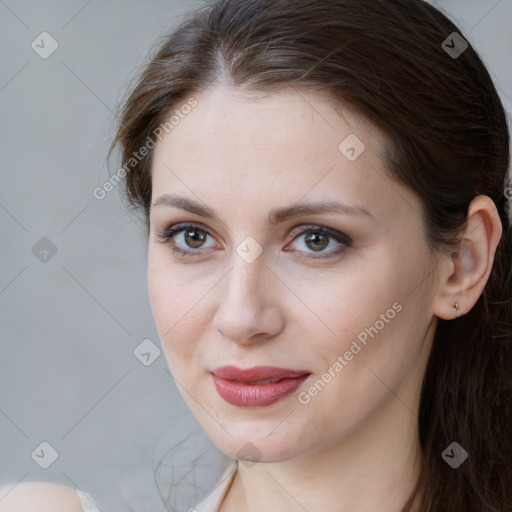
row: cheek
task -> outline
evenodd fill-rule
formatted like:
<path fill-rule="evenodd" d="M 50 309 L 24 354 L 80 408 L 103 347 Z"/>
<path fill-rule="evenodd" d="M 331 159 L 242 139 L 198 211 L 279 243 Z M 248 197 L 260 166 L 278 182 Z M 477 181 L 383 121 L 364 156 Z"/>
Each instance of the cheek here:
<path fill-rule="evenodd" d="M 407 371 L 421 348 L 421 332 L 426 326 L 416 324 L 424 305 L 420 287 L 411 295 L 412 282 L 420 282 L 427 265 L 418 257 L 405 259 L 397 266 L 395 255 L 382 253 L 371 256 L 372 264 L 352 265 L 350 273 L 344 273 L 341 277 L 323 280 L 321 290 L 309 295 L 308 299 L 328 328 L 313 336 L 315 342 L 312 347 L 318 359 L 316 368 L 322 373 L 335 365 L 331 372 L 344 377 L 336 379 L 340 386 L 351 388 L 355 387 L 362 390 L 380 386 L 377 374 L 390 383 L 395 382 L 402 370 Z"/>
<path fill-rule="evenodd" d="M 378 320 L 381 313 L 385 313 L 401 296 L 400 283 L 394 279 L 396 271 L 388 262 L 389 256 L 377 250 L 370 258 L 360 258 L 359 262 L 354 258 L 351 265 L 328 274 L 324 277 L 313 287 L 309 281 L 297 290 L 298 295 L 306 298 L 305 302 L 312 305 L 312 309 L 322 321 L 323 328 L 318 334 L 322 345 L 326 348 L 330 346 L 338 352 L 347 349 L 351 341 L 368 326 Z"/>
<path fill-rule="evenodd" d="M 171 271 L 162 271 L 161 266 L 154 265 L 150 265 L 148 269 L 148 288 L 151 307 L 155 324 L 163 347 L 168 358 L 175 352 L 179 354 L 186 351 L 191 345 L 186 343 L 183 334 L 183 328 L 188 323 L 187 313 L 188 305 L 187 290 L 182 287 L 175 273 Z"/>
<path fill-rule="evenodd" d="M 211 311 L 206 309 L 208 305 L 208 293 L 214 285 L 214 281 L 206 274 L 196 271 L 192 274 L 187 270 L 168 263 L 166 259 L 157 253 L 150 255 L 148 269 L 148 290 L 154 321 L 171 370 L 181 361 L 185 361 L 189 365 L 193 365 L 199 356 L 198 349 L 198 340 L 202 339 L 204 331 L 211 322 Z"/>

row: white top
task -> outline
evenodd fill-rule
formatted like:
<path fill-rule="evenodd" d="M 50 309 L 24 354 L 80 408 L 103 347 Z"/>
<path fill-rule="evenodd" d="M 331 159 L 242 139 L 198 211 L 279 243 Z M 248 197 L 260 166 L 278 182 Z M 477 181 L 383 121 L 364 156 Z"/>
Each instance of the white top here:
<path fill-rule="evenodd" d="M 233 460 L 228 466 L 222 475 L 218 483 L 212 492 L 193 508 L 188 511 L 190 512 L 218 512 L 221 504 L 235 477 L 238 466 L 236 460 Z M 77 494 L 82 506 L 84 512 L 100 512 L 97 506 L 91 496 L 82 491 L 76 490 Z"/>
<path fill-rule="evenodd" d="M 77 494 L 82 506 L 83 511 L 86 512 L 100 512 L 93 500 L 89 495 L 84 492 L 80 490 L 76 490 Z"/>
<path fill-rule="evenodd" d="M 218 512 L 221 504 L 231 486 L 238 468 L 237 460 L 233 460 L 227 467 L 213 491 L 196 506 L 195 509 L 192 509 L 188 512 Z"/>

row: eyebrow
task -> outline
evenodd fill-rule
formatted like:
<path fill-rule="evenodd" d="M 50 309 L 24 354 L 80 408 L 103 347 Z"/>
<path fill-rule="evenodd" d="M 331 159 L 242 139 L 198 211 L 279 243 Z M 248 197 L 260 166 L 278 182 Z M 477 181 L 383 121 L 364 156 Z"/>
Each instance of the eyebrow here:
<path fill-rule="evenodd" d="M 303 215 L 317 215 L 325 213 L 332 213 L 343 214 L 353 216 L 367 216 L 375 220 L 374 216 L 368 211 L 362 207 L 349 205 L 338 202 L 329 201 L 327 202 L 319 202 L 298 204 L 286 207 L 276 208 L 270 211 L 267 220 L 267 224 L 273 226 L 292 218 Z M 164 194 L 157 199 L 151 204 L 154 208 L 163 206 L 179 208 L 206 218 L 222 222 L 215 210 L 191 199 L 179 196 L 175 194 Z"/>

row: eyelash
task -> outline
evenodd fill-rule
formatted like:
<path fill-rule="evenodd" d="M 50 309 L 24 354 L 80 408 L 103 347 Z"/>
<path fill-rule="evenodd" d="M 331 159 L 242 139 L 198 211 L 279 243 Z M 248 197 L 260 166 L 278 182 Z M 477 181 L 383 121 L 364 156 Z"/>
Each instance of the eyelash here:
<path fill-rule="evenodd" d="M 168 245 L 173 253 L 183 257 L 195 257 L 202 249 L 192 250 L 188 251 L 176 246 L 172 245 L 173 239 L 178 233 L 189 230 L 191 228 L 203 231 L 214 239 L 212 232 L 207 227 L 200 224 L 189 224 L 184 223 L 177 224 L 168 228 L 155 233 L 156 242 Z M 319 233 L 326 235 L 343 245 L 337 249 L 325 253 L 328 255 L 318 256 L 314 256 L 300 257 L 306 259 L 325 259 L 345 252 L 352 244 L 352 239 L 343 233 L 325 227 L 314 225 L 309 225 L 299 232 L 293 232 L 294 236 L 293 241 L 303 235 L 311 233 Z"/>

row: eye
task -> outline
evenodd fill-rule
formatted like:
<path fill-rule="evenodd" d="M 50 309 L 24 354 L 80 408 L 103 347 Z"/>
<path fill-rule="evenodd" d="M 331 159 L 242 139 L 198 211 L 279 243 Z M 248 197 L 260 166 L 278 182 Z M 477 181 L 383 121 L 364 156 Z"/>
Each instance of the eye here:
<path fill-rule="evenodd" d="M 199 252 L 198 249 L 205 249 L 204 242 L 208 236 L 212 236 L 207 228 L 194 224 L 177 224 L 165 230 L 156 232 L 155 235 L 157 243 L 162 243 L 168 245 L 175 254 L 186 257 L 195 255 Z"/>
<path fill-rule="evenodd" d="M 303 246 L 307 250 L 300 250 L 297 252 L 305 252 L 309 255 L 299 257 L 305 259 L 315 259 L 331 257 L 343 252 L 353 244 L 352 239 L 343 233 L 332 229 L 320 226 L 301 226 L 301 229 L 293 231 L 294 241 L 303 238 Z M 204 250 L 213 247 L 204 245 L 205 240 L 209 237 L 213 237 L 209 229 L 197 224 L 177 224 L 166 229 L 155 233 L 156 242 L 168 245 L 171 248 L 172 252 L 180 256 L 187 257 L 198 256 Z M 328 246 L 338 244 L 336 248 L 329 251 L 324 251 Z M 285 248 L 286 253 L 291 251 Z M 334 240 L 335 244 L 330 243 Z M 316 256 L 314 253 L 320 253 Z"/>
<path fill-rule="evenodd" d="M 302 246 L 313 251 L 312 253 L 305 251 L 298 251 L 308 253 L 308 256 L 300 256 L 301 258 L 310 259 L 328 258 L 341 253 L 348 249 L 353 243 L 352 239 L 343 233 L 326 227 L 318 226 L 306 226 L 306 230 L 302 225 L 301 230 L 292 232 L 295 236 L 294 240 L 303 240 Z M 324 251 L 327 247 L 338 244 L 336 248 L 328 251 Z M 330 243 L 334 240 L 335 244 Z M 318 252 L 319 255 L 313 254 Z"/>

